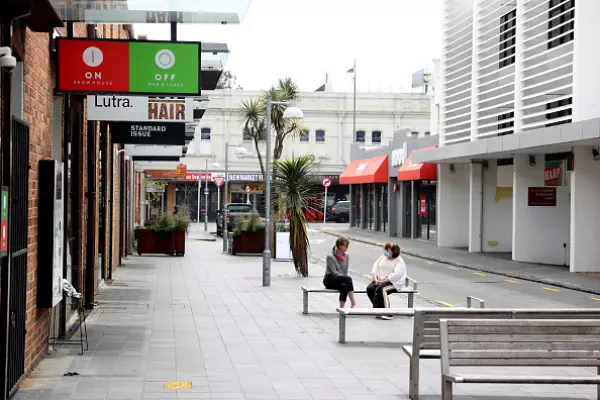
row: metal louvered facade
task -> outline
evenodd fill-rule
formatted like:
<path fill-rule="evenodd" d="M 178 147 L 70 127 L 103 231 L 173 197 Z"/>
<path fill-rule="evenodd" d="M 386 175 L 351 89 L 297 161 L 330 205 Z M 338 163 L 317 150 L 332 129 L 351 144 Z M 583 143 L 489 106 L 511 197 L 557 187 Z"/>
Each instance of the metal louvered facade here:
<path fill-rule="evenodd" d="M 517 133 L 574 122 L 574 109 L 577 105 L 574 100 L 575 48 L 578 38 L 575 33 L 576 14 L 580 9 L 576 1 L 587 7 L 586 0 L 444 0 L 443 52 L 442 113 L 440 146 L 449 146 L 454 144 Z"/>

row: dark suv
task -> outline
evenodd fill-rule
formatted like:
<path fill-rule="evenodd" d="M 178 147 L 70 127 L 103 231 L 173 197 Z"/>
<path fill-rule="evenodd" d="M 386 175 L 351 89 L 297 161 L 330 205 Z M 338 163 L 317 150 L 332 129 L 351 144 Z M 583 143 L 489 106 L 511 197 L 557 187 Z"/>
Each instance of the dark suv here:
<path fill-rule="evenodd" d="M 339 223 L 346 223 L 349 221 L 350 209 L 350 201 L 340 201 L 332 205 L 330 212 L 328 213 L 327 220 L 332 221 L 336 221 Z"/>

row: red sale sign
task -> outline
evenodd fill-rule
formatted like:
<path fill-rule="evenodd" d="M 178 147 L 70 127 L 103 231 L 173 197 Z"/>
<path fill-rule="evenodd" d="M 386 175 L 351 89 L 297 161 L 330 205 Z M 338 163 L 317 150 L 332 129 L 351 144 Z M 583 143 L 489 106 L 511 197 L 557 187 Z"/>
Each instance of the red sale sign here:
<path fill-rule="evenodd" d="M 116 93 L 129 91 L 129 43 L 124 41 L 114 41 L 72 40 L 57 40 L 58 63 L 57 68 L 60 72 L 58 76 L 58 87 L 65 91 L 98 92 Z"/>
<path fill-rule="evenodd" d="M 424 217 L 428 216 L 427 215 L 427 200 L 425 195 L 423 194 L 421 194 L 420 199 L 420 203 L 419 201 L 420 207 L 420 215 Z"/>

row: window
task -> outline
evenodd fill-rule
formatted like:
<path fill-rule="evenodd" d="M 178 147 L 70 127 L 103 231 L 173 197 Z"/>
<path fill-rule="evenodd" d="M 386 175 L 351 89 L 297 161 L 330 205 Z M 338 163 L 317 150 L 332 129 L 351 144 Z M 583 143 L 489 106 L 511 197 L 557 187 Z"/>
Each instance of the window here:
<path fill-rule="evenodd" d="M 304 130 L 306 131 L 301 131 L 300 136 L 300 141 L 304 142 L 308 142 L 309 140 L 310 135 L 310 131 L 308 130 Z"/>
<path fill-rule="evenodd" d="M 499 68 L 502 68 L 511 65 L 515 63 L 516 41 L 516 9 L 515 9 L 501 17 L 500 31 L 499 60 Z"/>
<path fill-rule="evenodd" d="M 548 39 L 549 41 L 547 46 L 550 49 L 557 47 L 574 39 L 574 6 L 575 0 L 550 0 L 549 3 Z"/>
<path fill-rule="evenodd" d="M 209 128 L 201 128 L 201 140 L 210 140 L 211 138 L 211 129 Z"/>
<path fill-rule="evenodd" d="M 253 140 L 253 138 L 249 129 L 243 129 L 243 140 L 245 141 L 249 141 Z"/>
<path fill-rule="evenodd" d="M 323 130 L 316 130 L 315 134 L 316 142 L 325 142 L 325 131 Z"/>
<path fill-rule="evenodd" d="M 572 108 L 568 108 L 562 110 L 551 112 L 546 114 L 546 119 L 554 119 L 572 115 Z M 566 99 L 557 101 L 546 104 L 546 109 L 549 110 L 562 107 L 568 106 L 572 104 L 572 98 L 568 98 Z M 570 119 L 562 121 L 547 124 L 546 127 L 549 127 L 564 124 L 570 123 L 573 121 Z"/>
<path fill-rule="evenodd" d="M 381 143 L 381 131 L 373 131 L 372 134 L 372 143 Z"/>
<path fill-rule="evenodd" d="M 499 122 L 498 126 L 498 130 L 504 130 L 509 128 L 513 128 L 514 126 L 514 112 L 509 112 L 498 116 L 498 120 Z M 505 131 L 498 133 L 498 136 L 508 135 L 514 133 L 514 130 L 510 129 L 512 130 Z M 513 119 L 512 121 L 503 122 L 501 121 L 509 120 L 509 119 Z"/>
<path fill-rule="evenodd" d="M 355 138 L 355 142 L 360 143 L 364 143 L 365 141 L 365 131 L 357 131 L 356 134 Z"/>

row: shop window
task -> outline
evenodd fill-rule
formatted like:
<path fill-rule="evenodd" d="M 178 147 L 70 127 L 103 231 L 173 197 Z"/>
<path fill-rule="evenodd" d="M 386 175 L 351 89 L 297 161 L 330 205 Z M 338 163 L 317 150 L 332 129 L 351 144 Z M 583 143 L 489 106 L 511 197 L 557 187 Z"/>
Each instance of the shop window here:
<path fill-rule="evenodd" d="M 574 40 L 574 12 L 575 0 L 549 0 L 548 30 L 548 50 L 559 46 L 563 44 Z"/>
<path fill-rule="evenodd" d="M 498 117 L 499 124 L 497 125 L 498 129 L 499 130 L 503 130 L 514 127 L 514 112 L 508 112 L 510 113 L 506 113 L 499 116 Z M 508 135 L 514 133 L 514 130 L 510 129 L 512 130 L 505 131 L 498 133 L 498 136 Z M 512 121 L 507 121 L 505 120 L 509 120 L 512 119 Z M 502 122 L 505 121 L 507 122 Z"/>
<path fill-rule="evenodd" d="M 365 141 L 365 131 L 356 131 L 355 136 L 355 142 L 360 143 L 364 143 Z"/>
<path fill-rule="evenodd" d="M 299 137 L 301 142 L 307 142 L 309 141 L 310 131 L 308 130 L 303 130 L 305 131 L 301 131 Z"/>
<path fill-rule="evenodd" d="M 325 142 L 325 131 L 323 130 L 316 130 L 315 132 L 315 136 L 316 142 Z"/>
<path fill-rule="evenodd" d="M 516 39 L 516 9 L 500 17 L 500 40 L 499 49 L 500 51 L 499 56 L 500 60 L 499 64 L 499 68 L 503 68 L 515 63 Z"/>
<path fill-rule="evenodd" d="M 372 134 L 372 143 L 381 143 L 381 135 L 382 135 L 381 131 L 373 131 Z"/>
<path fill-rule="evenodd" d="M 211 129 L 209 128 L 201 128 L 201 140 L 210 140 L 211 138 Z"/>
<path fill-rule="evenodd" d="M 562 110 L 546 113 L 546 119 L 554 119 L 572 115 L 572 108 L 568 108 Z M 549 110 L 562 107 L 567 106 L 572 104 L 572 98 L 568 98 L 561 100 L 557 101 L 546 104 L 546 109 Z M 571 118 L 566 120 L 547 124 L 546 127 L 549 127 L 564 124 L 570 123 L 572 122 Z"/>

